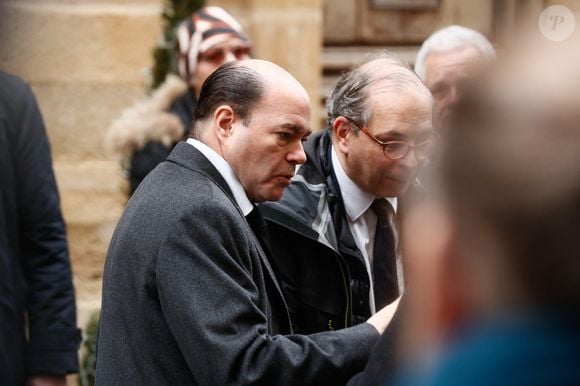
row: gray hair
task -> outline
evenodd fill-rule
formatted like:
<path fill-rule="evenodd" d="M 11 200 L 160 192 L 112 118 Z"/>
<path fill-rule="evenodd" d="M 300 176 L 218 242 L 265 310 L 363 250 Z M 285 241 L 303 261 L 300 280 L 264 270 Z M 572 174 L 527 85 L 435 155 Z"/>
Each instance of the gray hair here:
<path fill-rule="evenodd" d="M 465 27 L 457 25 L 452 25 L 438 30 L 429 36 L 423 43 L 417 55 L 414 68 L 417 75 L 423 80 L 425 80 L 425 65 L 428 55 L 434 52 L 441 52 L 472 46 L 478 49 L 483 55 L 484 59 L 490 61 L 495 58 L 495 50 L 486 37 L 478 31 Z"/>
<path fill-rule="evenodd" d="M 388 87 L 398 88 L 410 84 L 421 84 L 420 80 L 413 72 L 409 64 L 405 62 L 395 55 L 387 51 L 377 51 L 365 56 L 362 61 L 341 76 L 331 94 L 327 100 L 327 121 L 328 127 L 332 127 L 335 119 L 340 116 L 344 116 L 354 120 L 361 125 L 367 125 L 372 116 L 372 112 L 367 103 L 370 95 L 369 91 L 371 86 L 381 82 L 388 82 L 384 85 Z M 372 71 L 367 68 L 367 64 L 377 60 L 381 60 L 386 62 L 385 67 L 390 66 L 394 66 L 409 70 L 404 72 L 398 71 Z"/>

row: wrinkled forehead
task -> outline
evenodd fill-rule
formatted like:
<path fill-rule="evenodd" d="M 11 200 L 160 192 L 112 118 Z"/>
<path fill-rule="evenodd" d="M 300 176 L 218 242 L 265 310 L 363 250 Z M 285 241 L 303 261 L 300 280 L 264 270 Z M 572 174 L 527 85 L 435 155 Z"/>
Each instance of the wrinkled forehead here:
<path fill-rule="evenodd" d="M 369 89 L 368 100 L 368 105 L 371 110 L 371 114 L 376 110 L 383 110 L 395 113 L 402 111 L 414 111 L 422 115 L 431 113 L 433 106 L 433 99 L 431 93 L 421 81 L 416 78 L 407 77 L 403 78 L 391 79 L 373 84 Z"/>
<path fill-rule="evenodd" d="M 429 54 L 426 59 L 426 81 L 431 76 L 438 73 L 450 72 L 457 71 L 458 68 L 466 70 L 472 68 L 477 68 L 488 62 L 482 51 L 478 48 L 472 45 L 468 45 L 443 51 L 434 51 Z"/>

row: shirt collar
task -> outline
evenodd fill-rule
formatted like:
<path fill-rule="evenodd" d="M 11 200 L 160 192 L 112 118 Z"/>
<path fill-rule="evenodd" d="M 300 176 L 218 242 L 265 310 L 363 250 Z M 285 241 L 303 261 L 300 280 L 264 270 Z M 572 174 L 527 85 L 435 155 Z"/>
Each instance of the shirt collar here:
<path fill-rule="evenodd" d="M 342 198 L 347 214 L 351 221 L 356 221 L 361 215 L 367 211 L 376 198 L 375 196 L 363 190 L 347 175 L 342 166 L 335 151 L 334 146 L 331 146 L 331 158 L 333 169 L 335 173 L 341 193 Z M 387 199 L 393 208 L 395 213 L 397 209 L 397 197 L 387 197 Z"/>
<path fill-rule="evenodd" d="M 186 141 L 198 150 L 207 158 L 223 177 L 232 192 L 235 200 L 245 216 L 251 212 L 253 208 L 253 204 L 249 199 L 241 183 L 235 174 L 234 171 L 224 158 L 222 157 L 210 147 L 198 140 L 190 138 Z"/>

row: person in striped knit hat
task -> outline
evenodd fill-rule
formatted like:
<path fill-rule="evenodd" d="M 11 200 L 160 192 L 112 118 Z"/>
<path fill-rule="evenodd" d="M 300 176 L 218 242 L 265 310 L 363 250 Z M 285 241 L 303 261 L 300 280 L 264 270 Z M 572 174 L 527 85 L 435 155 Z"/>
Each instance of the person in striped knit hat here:
<path fill-rule="evenodd" d="M 175 64 L 177 75 L 169 74 L 163 84 L 146 99 L 123 111 L 107 130 L 106 146 L 120 156 L 129 180 L 129 193 L 131 196 L 145 176 L 159 163 L 164 160 L 176 144 L 187 137 L 191 129 L 196 101 L 206 78 L 224 63 L 251 58 L 252 45 L 239 22 L 230 14 L 220 7 L 211 6 L 202 8 L 181 22 L 176 29 Z"/>

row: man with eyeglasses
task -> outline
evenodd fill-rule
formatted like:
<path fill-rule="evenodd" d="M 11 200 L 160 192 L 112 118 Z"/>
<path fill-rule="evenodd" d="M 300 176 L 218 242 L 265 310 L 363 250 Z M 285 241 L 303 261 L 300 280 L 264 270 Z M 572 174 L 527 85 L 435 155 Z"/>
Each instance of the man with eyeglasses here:
<path fill-rule="evenodd" d="M 295 172 L 296 166 L 306 160 L 302 142 L 310 133 L 310 100 L 304 88 L 287 71 L 272 63 L 260 59 L 226 63 L 208 77 L 202 88 L 191 138 L 177 145 L 168 158 L 147 176 L 128 204 L 112 238 L 104 270 L 103 297 L 96 364 L 96 385 L 261 385 L 276 386 L 343 385 L 353 374 L 362 370 L 376 342 L 391 320 L 392 310 L 387 306 L 361 324 L 342 331 L 305 335 L 294 332 L 280 287 L 268 258 L 267 241 L 263 233 L 264 221 L 256 207 L 256 203 L 279 200 Z"/>
<path fill-rule="evenodd" d="M 407 64 L 388 53 L 376 53 L 341 77 L 328 100 L 328 128 L 313 135 L 304 146 L 308 161 L 299 168 L 291 184 L 285 191 L 281 201 L 263 204 L 260 208 L 268 224 L 273 261 L 289 307 L 295 332 L 306 333 L 340 329 L 361 323 L 387 304 L 396 305 L 403 288 L 402 264 L 397 252 L 397 234 L 394 221 L 400 199 L 414 183 L 419 168 L 428 159 L 433 147 L 433 101 L 428 90 Z"/>

